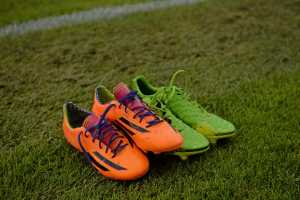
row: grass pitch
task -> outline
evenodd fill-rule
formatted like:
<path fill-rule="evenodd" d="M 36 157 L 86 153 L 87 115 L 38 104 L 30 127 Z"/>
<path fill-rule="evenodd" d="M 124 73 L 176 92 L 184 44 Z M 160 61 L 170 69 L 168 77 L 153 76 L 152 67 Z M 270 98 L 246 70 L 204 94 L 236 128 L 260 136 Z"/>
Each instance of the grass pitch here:
<path fill-rule="evenodd" d="M 39 19 L 37 18 L 59 15 L 83 10 L 101 6 L 104 7 L 142 2 L 148 0 L 50 0 L 52 1 L 46 0 L 7 0 L 1 1 L 0 12 L 0 27 L 12 23 L 18 23 L 30 20 Z"/>
<path fill-rule="evenodd" d="M 0 162 L 1 184 L 0 195 L 2 199 L 182 199 L 300 199 L 300 36 L 300 4 L 298 0 L 282 1 L 274 0 L 217 1 L 213 0 L 195 6 L 181 7 L 160 11 L 133 15 L 120 19 L 33 33 L 17 38 L 0 38 L 0 81 L 1 103 Z M 71 100 L 86 108 L 91 108 L 94 87 L 100 83 L 111 88 L 120 81 L 128 81 L 136 75 L 143 74 L 158 84 L 167 84 L 170 76 L 175 70 L 184 68 L 188 73 L 176 82 L 182 86 L 198 101 L 210 111 L 218 114 L 234 123 L 238 130 L 237 137 L 217 144 L 204 154 L 192 157 L 187 162 L 171 156 L 151 156 L 151 171 L 143 178 L 134 182 L 118 182 L 105 179 L 86 163 L 83 157 L 66 144 L 62 129 L 62 105 L 67 100 Z"/>

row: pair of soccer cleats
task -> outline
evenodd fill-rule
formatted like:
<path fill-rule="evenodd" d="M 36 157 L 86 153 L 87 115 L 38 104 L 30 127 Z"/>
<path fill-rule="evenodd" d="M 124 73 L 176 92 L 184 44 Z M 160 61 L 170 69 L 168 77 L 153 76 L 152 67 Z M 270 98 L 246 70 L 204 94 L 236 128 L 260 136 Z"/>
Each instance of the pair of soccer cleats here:
<path fill-rule="evenodd" d="M 120 180 L 131 180 L 136 179 L 144 175 L 149 170 L 149 163 L 147 157 L 143 154 L 150 151 L 156 153 L 169 152 L 174 155 L 180 156 L 183 160 L 192 155 L 203 153 L 209 149 L 209 143 L 216 143 L 217 140 L 231 137 L 235 135 L 235 127 L 229 122 L 213 114 L 208 112 L 198 104 L 190 100 L 183 90 L 173 85 L 174 79 L 179 72 L 174 73 L 169 86 L 157 88 L 150 84 L 143 76 L 139 76 L 133 79 L 131 86 L 135 91 L 130 91 L 126 85 L 122 83 L 118 85 L 115 89 L 114 95 L 103 86 L 97 87 L 95 95 L 93 109 L 93 113 L 85 111 L 70 103 L 65 104 L 64 109 L 64 127 L 65 135 L 69 143 L 84 154 L 90 163 L 101 173 L 110 178 Z M 142 103 L 141 97 L 145 103 L 147 104 Z M 156 112 L 151 111 L 150 108 Z M 172 127 L 167 123 L 168 121 Z"/>
<path fill-rule="evenodd" d="M 161 117 L 166 120 L 176 129 L 180 132 L 184 139 L 184 142 L 179 151 L 172 153 L 179 156 L 184 160 L 189 156 L 202 153 L 208 150 L 210 143 L 215 143 L 220 139 L 229 138 L 235 136 L 235 128 L 233 124 L 212 113 L 207 112 L 202 106 L 195 102 L 190 100 L 189 96 L 184 91 L 173 84 L 176 76 L 184 70 L 179 70 L 173 74 L 169 86 L 159 87 L 155 87 L 146 80 L 144 76 L 139 76 L 133 79 L 131 83 L 131 86 L 149 107 L 157 113 Z"/>
<path fill-rule="evenodd" d="M 132 90 L 131 92 L 125 84 L 119 84 L 115 89 L 115 94 L 110 93 L 105 87 L 101 86 L 96 89 L 92 113 L 81 109 L 71 102 L 64 104 L 64 118 L 63 125 L 64 133 L 68 143 L 83 154 L 91 165 L 99 171 L 103 175 L 109 178 L 117 180 L 134 180 L 139 178 L 146 174 L 149 169 L 149 161 L 144 153 L 151 152 L 158 154 L 165 152 L 171 152 L 180 148 L 183 142 L 183 137 L 167 122 L 150 110 Z"/>

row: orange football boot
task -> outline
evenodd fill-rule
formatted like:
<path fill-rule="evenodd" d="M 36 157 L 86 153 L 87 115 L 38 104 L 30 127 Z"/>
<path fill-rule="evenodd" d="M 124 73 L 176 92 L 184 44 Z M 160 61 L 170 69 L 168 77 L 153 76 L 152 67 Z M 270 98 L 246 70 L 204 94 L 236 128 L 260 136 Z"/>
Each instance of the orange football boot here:
<path fill-rule="evenodd" d="M 108 119 L 120 129 L 135 142 L 137 146 L 145 152 L 152 152 L 158 154 L 158 153 L 174 151 L 180 148 L 180 147 L 183 142 L 182 136 L 176 131 L 165 121 L 159 117 L 146 106 L 138 97 L 134 91 L 130 91 L 124 83 L 120 83 L 115 89 L 116 101 L 113 94 L 103 86 L 96 87 L 93 107 L 92 111 L 99 117 L 111 104 L 116 105 L 108 115 Z"/>
<path fill-rule="evenodd" d="M 106 108 L 100 118 L 92 113 L 82 110 L 72 103 L 66 103 L 64 106 L 64 114 L 63 127 L 65 136 L 67 140 L 71 145 L 84 154 L 89 163 L 100 172 L 103 176 L 116 180 L 134 180 L 139 178 L 146 174 L 149 168 L 149 161 L 142 151 L 132 142 L 125 138 L 116 127 L 106 120 L 106 115 L 113 109 L 114 105 L 111 105 Z"/>

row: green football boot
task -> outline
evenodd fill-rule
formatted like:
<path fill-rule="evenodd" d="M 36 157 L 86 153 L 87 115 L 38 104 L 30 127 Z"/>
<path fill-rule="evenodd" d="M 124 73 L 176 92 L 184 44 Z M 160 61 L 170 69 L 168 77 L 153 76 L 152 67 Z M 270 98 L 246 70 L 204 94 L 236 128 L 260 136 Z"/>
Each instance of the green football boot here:
<path fill-rule="evenodd" d="M 218 139 L 228 138 L 235 135 L 235 128 L 233 124 L 214 114 L 208 112 L 202 107 L 198 103 L 191 101 L 189 97 L 184 92 L 181 88 L 176 87 L 173 83 L 175 79 L 176 75 L 184 70 L 179 70 L 173 74 L 169 86 L 161 87 L 155 87 L 148 82 L 143 76 L 139 76 L 133 79 L 132 84 L 132 88 L 137 91 L 138 95 L 142 97 L 145 102 L 153 109 L 164 110 L 170 110 L 176 118 L 178 118 L 191 127 L 207 137 L 211 143 L 216 143 Z"/>
<path fill-rule="evenodd" d="M 185 160 L 190 156 L 203 153 L 209 149 L 209 142 L 206 138 L 206 137 L 201 134 L 197 133 L 197 131 L 192 128 L 176 117 L 170 110 L 166 109 L 162 112 L 159 112 L 163 117 L 165 119 L 176 129 L 180 132 L 184 139 L 184 141 L 181 147 L 178 151 L 172 153 L 173 155 L 177 155 L 178 156 L 183 160 Z"/>

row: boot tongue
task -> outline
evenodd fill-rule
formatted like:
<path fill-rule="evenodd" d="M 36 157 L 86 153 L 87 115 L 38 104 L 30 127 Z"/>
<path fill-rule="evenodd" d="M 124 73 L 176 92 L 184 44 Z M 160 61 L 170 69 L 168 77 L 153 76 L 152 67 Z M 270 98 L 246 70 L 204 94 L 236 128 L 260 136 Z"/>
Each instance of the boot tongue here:
<path fill-rule="evenodd" d="M 116 99 L 119 100 L 125 97 L 130 93 L 130 89 L 128 87 L 125 83 L 122 82 L 120 83 L 116 86 L 115 86 L 114 90 L 114 94 Z M 133 99 L 135 100 L 129 101 L 131 102 L 126 105 L 127 106 L 131 109 L 132 109 L 139 106 L 144 106 L 144 104 L 137 98 Z"/>
<path fill-rule="evenodd" d="M 92 127 L 97 125 L 100 119 L 96 116 L 92 114 L 90 115 L 88 115 L 85 119 L 82 126 L 86 128 L 87 129 L 92 128 Z"/>
<path fill-rule="evenodd" d="M 84 121 L 82 126 L 89 130 L 90 133 L 95 134 L 96 129 L 95 126 L 99 123 L 100 119 L 96 115 L 92 114 L 88 116 L 87 116 Z M 105 143 L 103 144 L 108 145 L 109 141 L 112 136 L 112 134 L 117 134 L 113 132 L 115 131 L 106 131 L 106 132 L 103 139 L 102 143 Z M 109 146 L 113 148 L 119 139 L 117 139 Z M 100 132 L 99 134 L 101 134 Z"/>

